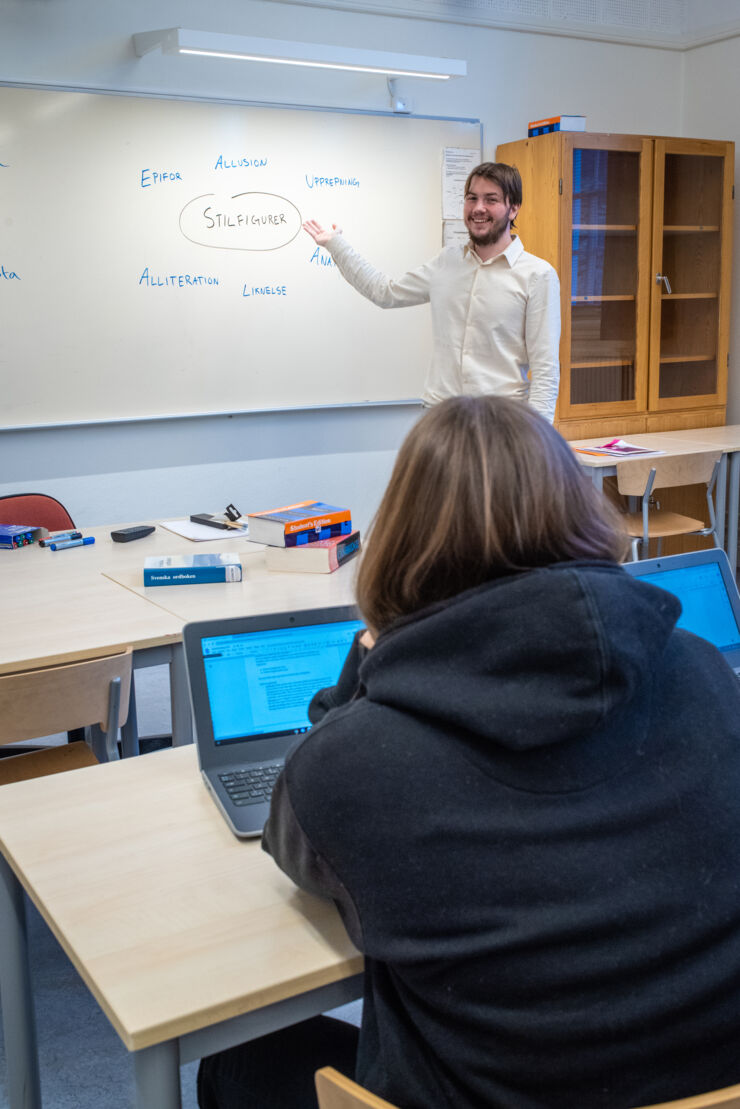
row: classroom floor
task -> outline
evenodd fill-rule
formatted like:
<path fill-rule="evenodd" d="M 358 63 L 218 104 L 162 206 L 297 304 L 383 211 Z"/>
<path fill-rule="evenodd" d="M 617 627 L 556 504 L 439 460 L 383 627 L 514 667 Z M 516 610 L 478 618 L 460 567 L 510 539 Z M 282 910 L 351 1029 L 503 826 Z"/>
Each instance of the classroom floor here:
<path fill-rule="evenodd" d="M 36 1007 L 42 1093 L 44 1109 L 133 1109 L 135 1096 L 132 1061 L 113 1029 L 36 910 L 27 902 L 30 945 Z M 141 737 L 168 735 L 171 728 L 166 666 L 136 671 L 137 713 Z M 195 1086 L 197 1061 L 181 1067 L 182 1109 L 197 1109 Z M 0 1034 L 0 1109 L 9 1109 L 3 1039 Z M 360 1023 L 361 1003 L 356 1002 L 332 1013 L 356 1024 Z M 66 736 L 49 737 L 50 742 L 66 742 Z"/>

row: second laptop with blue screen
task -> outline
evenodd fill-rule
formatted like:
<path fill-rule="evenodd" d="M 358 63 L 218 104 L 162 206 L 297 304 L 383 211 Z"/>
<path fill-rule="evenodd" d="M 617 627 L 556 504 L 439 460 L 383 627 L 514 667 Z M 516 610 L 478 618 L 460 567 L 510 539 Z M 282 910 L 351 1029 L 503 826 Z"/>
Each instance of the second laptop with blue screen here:
<path fill-rule="evenodd" d="M 268 814 L 271 790 L 289 749 L 309 728 L 308 705 L 318 689 L 335 685 L 356 632 L 364 626 L 353 606 L 340 606 L 325 609 L 204 621 L 186 625 L 183 632 L 201 774 L 215 801 L 235 834 L 243 838 L 261 835 Z"/>
<path fill-rule="evenodd" d="M 735 672 L 740 678 L 740 596 L 725 551 L 715 548 L 627 563 L 624 568 L 632 575 L 674 594 L 681 602 L 682 612 L 676 626 L 694 633 L 714 644 Z"/>

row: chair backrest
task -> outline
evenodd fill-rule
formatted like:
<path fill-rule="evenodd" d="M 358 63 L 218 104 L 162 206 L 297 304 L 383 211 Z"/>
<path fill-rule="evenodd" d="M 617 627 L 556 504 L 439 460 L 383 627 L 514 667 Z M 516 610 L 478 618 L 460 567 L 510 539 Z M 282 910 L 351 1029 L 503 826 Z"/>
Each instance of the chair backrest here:
<path fill-rule="evenodd" d="M 655 469 L 656 474 L 652 489 L 669 488 L 709 482 L 716 463 L 721 457 L 722 451 L 680 455 L 669 457 L 653 456 L 617 461 L 617 486 L 620 494 L 641 497 L 645 491 L 651 470 Z"/>
<path fill-rule="evenodd" d="M 681 1099 L 642 1107 L 639 1109 L 721 1109 L 740 1109 L 740 1085 L 734 1085 L 710 1092 Z"/>
<path fill-rule="evenodd" d="M 0 675 L 0 745 L 55 734 L 97 723 L 106 732 L 109 727 L 110 685 L 116 679 L 120 679 L 120 701 L 115 726 L 120 727 L 127 719 L 132 666 L 132 651 L 130 647 L 119 654 L 38 670 Z"/>
<path fill-rule="evenodd" d="M 315 1081 L 319 1109 L 398 1109 L 394 1105 L 368 1091 L 353 1081 L 347 1078 L 330 1066 L 316 1072 Z"/>
<path fill-rule="evenodd" d="M 376 1096 L 332 1068 L 328 1067 L 316 1072 L 315 1079 L 319 1109 L 398 1109 L 394 1105 Z M 677 1100 L 639 1107 L 641 1109 L 740 1109 L 740 1085 L 735 1085 L 706 1093 Z"/>
<path fill-rule="evenodd" d="M 0 524 L 19 524 L 37 527 L 43 527 L 50 531 L 57 531 L 74 528 L 74 522 L 65 507 L 53 497 L 44 494 L 28 493 L 24 494 L 0 496 Z"/>

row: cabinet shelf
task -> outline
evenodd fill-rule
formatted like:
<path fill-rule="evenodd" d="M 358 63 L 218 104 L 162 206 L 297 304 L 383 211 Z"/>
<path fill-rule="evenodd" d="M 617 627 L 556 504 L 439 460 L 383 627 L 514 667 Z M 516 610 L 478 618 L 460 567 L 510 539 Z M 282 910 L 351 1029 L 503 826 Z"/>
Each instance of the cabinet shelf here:
<path fill-rule="evenodd" d="M 589 295 L 571 296 L 571 304 L 606 302 L 629 301 L 634 302 L 636 298 L 634 294 L 619 294 L 615 295 Z"/>
<path fill-rule="evenodd" d="M 719 225 L 663 225 L 663 233 L 681 234 L 686 233 L 711 233 L 719 231 Z"/>
<path fill-rule="evenodd" d="M 665 294 L 661 297 L 661 301 L 691 300 L 710 299 L 717 299 L 718 292 L 704 292 L 702 293 L 677 293 Z"/>
<path fill-rule="evenodd" d="M 632 359 L 599 359 L 601 360 L 573 361 L 570 364 L 572 369 L 583 369 L 605 367 L 630 367 L 634 364 Z"/>
<path fill-rule="evenodd" d="M 695 362 L 707 362 L 715 360 L 715 355 L 708 353 L 703 353 L 696 355 L 680 355 L 660 356 L 659 360 L 660 364 L 684 363 Z"/>
<path fill-rule="evenodd" d="M 633 224 L 572 224 L 572 231 L 600 231 L 615 233 L 636 233 L 637 229 L 637 225 Z"/>

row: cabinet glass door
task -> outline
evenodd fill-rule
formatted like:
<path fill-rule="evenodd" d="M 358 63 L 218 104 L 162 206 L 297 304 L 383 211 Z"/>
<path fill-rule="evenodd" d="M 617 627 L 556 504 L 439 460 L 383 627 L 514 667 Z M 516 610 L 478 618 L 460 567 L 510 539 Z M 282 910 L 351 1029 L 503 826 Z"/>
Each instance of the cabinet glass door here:
<path fill-rule="evenodd" d="M 645 195 L 646 178 L 650 172 L 650 158 L 645 152 L 643 140 L 580 136 L 568 139 L 565 154 L 566 187 L 570 189 L 571 203 L 569 275 L 563 266 L 561 276 L 569 285 L 569 307 L 564 329 L 564 350 L 569 356 L 561 392 L 561 415 L 589 415 L 596 411 L 631 412 L 646 408 L 647 322 L 642 306 L 641 287 L 650 240 Z"/>
<path fill-rule="evenodd" d="M 659 140 L 656 145 L 655 190 L 656 222 L 653 251 L 655 266 L 652 302 L 651 407 L 667 409 L 685 406 L 688 399 L 693 404 L 716 404 L 725 400 L 727 345 L 722 325 L 725 313 L 720 294 L 723 265 L 726 261 L 724 243 L 727 220 L 728 184 L 726 158 L 715 147 L 709 154 L 704 143 L 687 140 Z"/>

